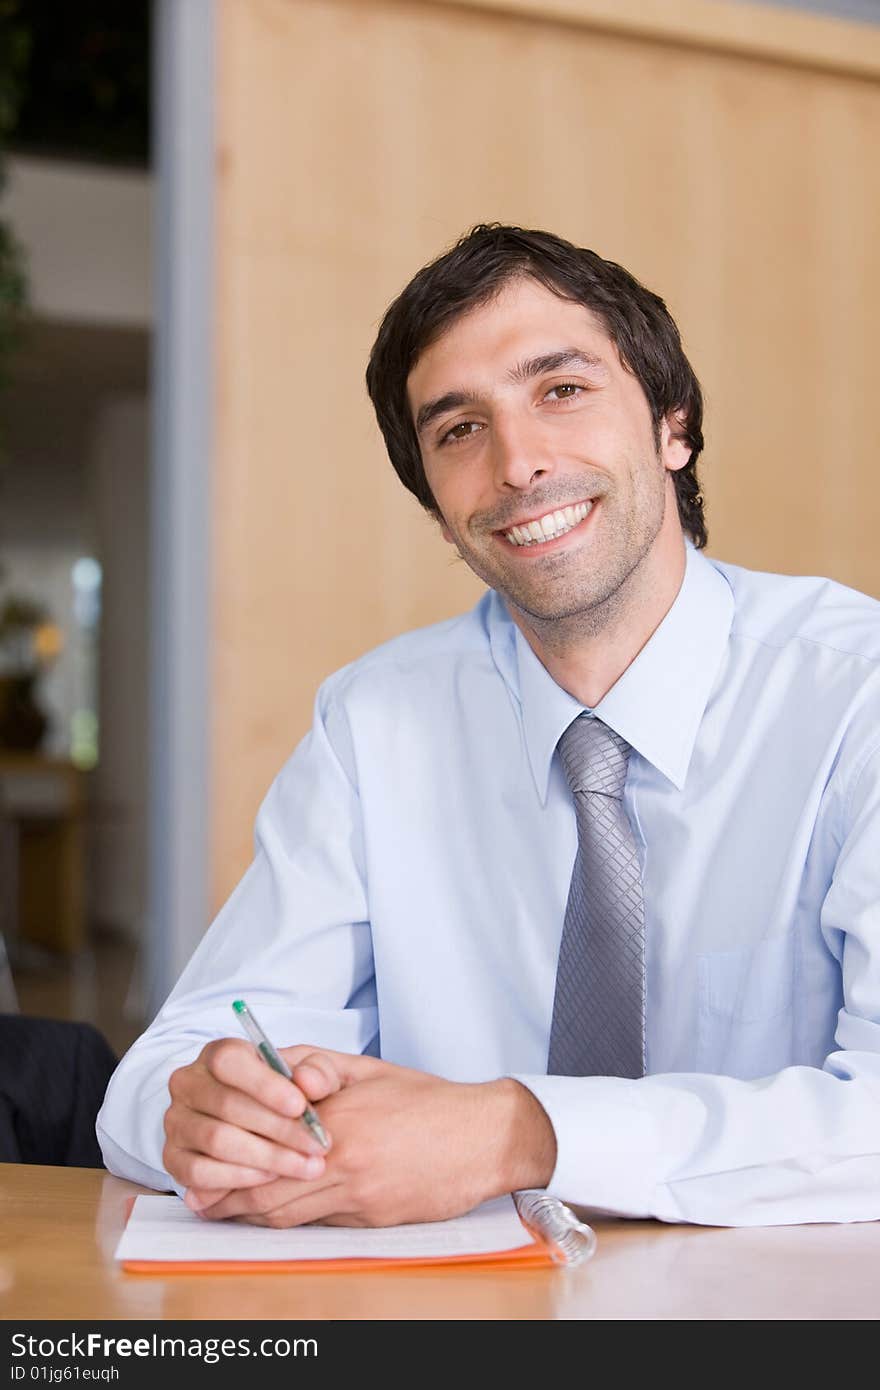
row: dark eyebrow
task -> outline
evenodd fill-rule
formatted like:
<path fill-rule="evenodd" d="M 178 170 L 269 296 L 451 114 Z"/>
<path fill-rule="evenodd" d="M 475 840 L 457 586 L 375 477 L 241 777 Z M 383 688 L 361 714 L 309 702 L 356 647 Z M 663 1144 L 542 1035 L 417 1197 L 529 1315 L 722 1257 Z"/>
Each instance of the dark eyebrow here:
<path fill-rule="evenodd" d="M 418 412 L 415 423 L 416 433 L 420 435 L 433 420 L 449 411 L 471 404 L 477 404 L 476 398 L 470 394 L 460 390 L 449 392 L 431 401 L 425 403 Z"/>
<path fill-rule="evenodd" d="M 516 383 L 522 383 L 540 375 L 567 367 L 605 368 L 605 364 L 601 358 L 576 347 L 571 347 L 525 360 L 515 366 L 508 374 L 509 379 Z"/>
<path fill-rule="evenodd" d="M 568 367 L 593 368 L 604 369 L 606 365 L 602 359 L 580 348 L 570 347 L 521 361 L 509 371 L 508 377 L 513 383 L 520 384 L 546 373 Z M 465 406 L 479 404 L 479 398 L 464 390 L 453 390 L 424 404 L 418 411 L 415 422 L 416 433 L 420 436 L 431 422 L 445 413 Z"/>

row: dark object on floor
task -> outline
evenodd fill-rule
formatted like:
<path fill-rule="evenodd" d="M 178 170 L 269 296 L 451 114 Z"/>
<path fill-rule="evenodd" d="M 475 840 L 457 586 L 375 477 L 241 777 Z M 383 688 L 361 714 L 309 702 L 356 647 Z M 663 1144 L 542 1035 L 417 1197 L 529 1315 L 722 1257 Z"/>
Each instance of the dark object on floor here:
<path fill-rule="evenodd" d="M 38 1019 L 24 1016 L 1 1015 L 0 1020 L 0 1161 L 86 1167 L 103 1167 L 94 1127 L 95 1119 L 117 1059 L 100 1031 L 87 1023 Z"/>

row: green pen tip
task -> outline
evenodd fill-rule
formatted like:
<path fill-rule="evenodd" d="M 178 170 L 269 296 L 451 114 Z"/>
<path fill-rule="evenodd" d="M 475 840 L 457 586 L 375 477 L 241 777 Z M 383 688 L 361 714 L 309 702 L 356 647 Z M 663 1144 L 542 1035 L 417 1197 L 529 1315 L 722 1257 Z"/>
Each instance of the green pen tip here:
<path fill-rule="evenodd" d="M 233 1008 L 236 1013 L 240 1014 L 246 1012 L 246 1003 L 242 1000 L 237 1000 L 233 1002 Z"/>

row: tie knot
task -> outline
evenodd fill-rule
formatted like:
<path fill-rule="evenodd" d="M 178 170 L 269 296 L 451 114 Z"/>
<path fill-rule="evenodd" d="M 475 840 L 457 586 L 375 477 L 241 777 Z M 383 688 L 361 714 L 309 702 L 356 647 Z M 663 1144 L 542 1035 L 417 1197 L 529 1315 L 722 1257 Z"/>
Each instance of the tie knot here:
<path fill-rule="evenodd" d="M 561 736 L 558 746 L 567 781 L 572 792 L 594 792 L 618 799 L 622 798 L 631 747 L 623 738 L 593 715 L 581 714 L 568 727 Z"/>

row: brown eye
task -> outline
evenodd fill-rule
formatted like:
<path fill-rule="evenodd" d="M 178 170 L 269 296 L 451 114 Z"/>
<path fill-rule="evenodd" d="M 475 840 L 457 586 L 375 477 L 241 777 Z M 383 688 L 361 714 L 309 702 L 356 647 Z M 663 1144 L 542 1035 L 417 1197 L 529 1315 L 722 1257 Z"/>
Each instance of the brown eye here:
<path fill-rule="evenodd" d="M 441 446 L 448 443 L 453 442 L 460 441 L 468 438 L 477 431 L 480 427 L 477 422 L 469 421 L 464 421 L 458 423 L 443 435 L 440 441 Z"/>
<path fill-rule="evenodd" d="M 550 389 L 547 394 L 550 396 L 555 392 L 558 399 L 572 399 L 582 388 L 578 385 L 574 383 L 562 383 Z"/>

